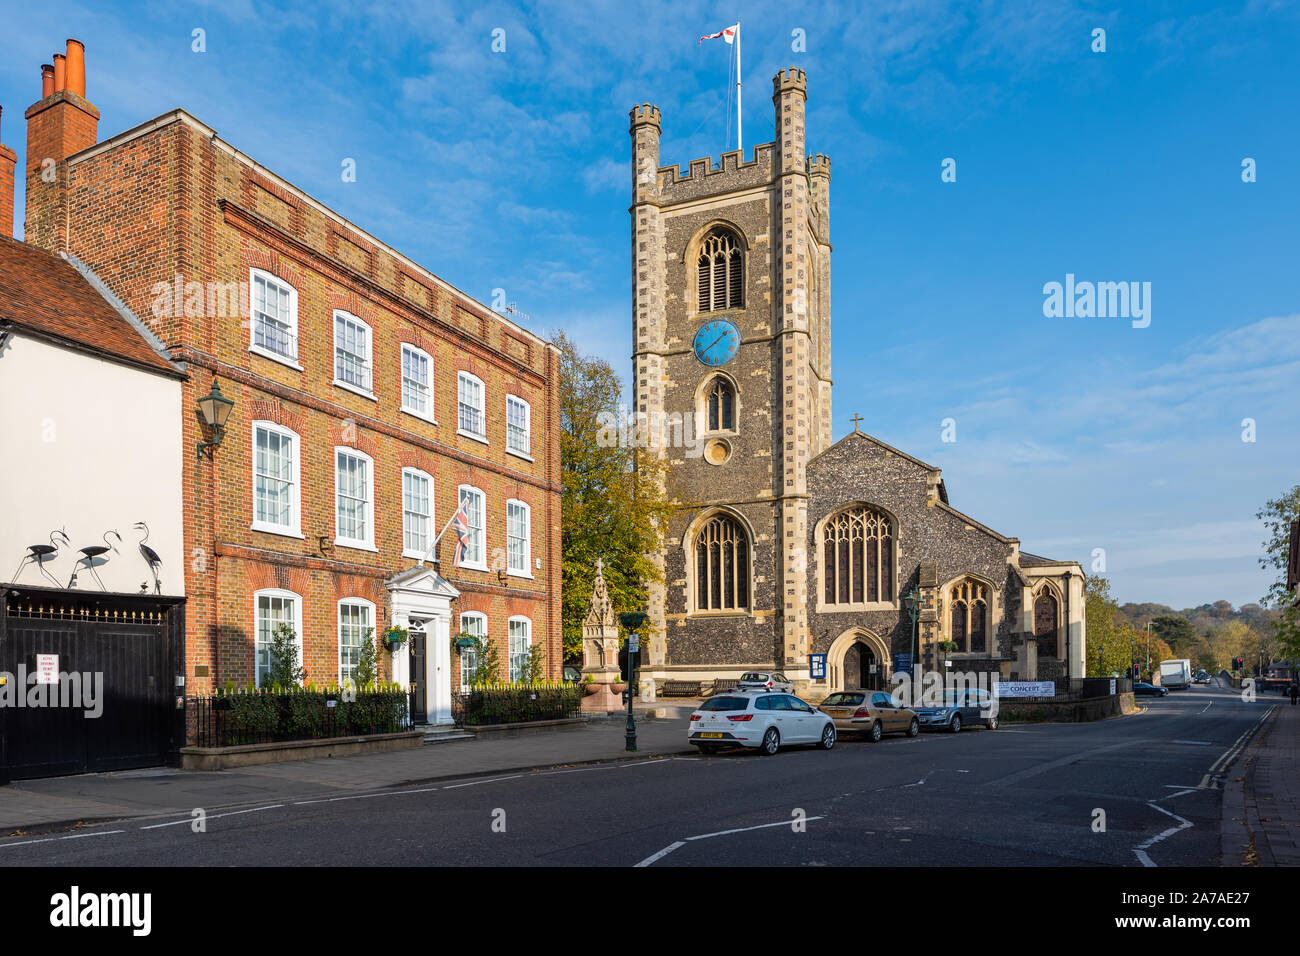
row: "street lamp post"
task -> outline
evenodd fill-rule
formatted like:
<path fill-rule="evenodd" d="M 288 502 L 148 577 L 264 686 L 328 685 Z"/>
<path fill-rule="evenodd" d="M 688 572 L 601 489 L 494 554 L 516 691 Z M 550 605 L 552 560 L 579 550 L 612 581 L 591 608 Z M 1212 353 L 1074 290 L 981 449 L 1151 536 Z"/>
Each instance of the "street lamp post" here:
<path fill-rule="evenodd" d="M 626 692 L 627 696 L 626 745 L 625 749 L 629 752 L 637 752 L 636 731 L 633 709 L 633 704 L 636 692 L 636 663 L 639 656 L 639 630 L 643 625 L 647 615 L 641 612 L 627 612 L 619 615 L 621 624 L 628 632 L 628 683 Z"/>
<path fill-rule="evenodd" d="M 918 588 L 914 587 L 905 595 L 904 599 L 911 621 L 912 632 L 911 637 L 911 665 L 912 671 L 911 675 L 914 682 L 919 652 L 919 636 L 918 623 L 921 601 L 921 596 Z"/>

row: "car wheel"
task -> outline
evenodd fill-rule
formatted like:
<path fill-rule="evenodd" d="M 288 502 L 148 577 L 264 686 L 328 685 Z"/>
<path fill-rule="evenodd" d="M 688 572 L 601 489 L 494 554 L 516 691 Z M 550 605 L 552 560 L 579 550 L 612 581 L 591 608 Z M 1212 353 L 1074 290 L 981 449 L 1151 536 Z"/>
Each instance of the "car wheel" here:
<path fill-rule="evenodd" d="M 950 732 L 955 733 L 959 733 L 962 728 L 962 720 L 959 714 L 954 714 L 950 721 L 949 728 Z"/>
<path fill-rule="evenodd" d="M 920 732 L 919 720 L 914 717 L 911 721 L 906 736 L 914 738 L 918 736 Z"/>
<path fill-rule="evenodd" d="M 870 740 L 874 743 L 880 741 L 883 735 L 883 730 L 881 722 L 877 720 L 872 723 L 869 733 Z"/>
<path fill-rule="evenodd" d="M 991 716 L 988 720 L 986 724 L 987 729 L 992 730 L 997 730 L 1000 722 L 996 716 Z"/>
<path fill-rule="evenodd" d="M 819 749 L 826 750 L 832 749 L 836 740 L 836 732 L 833 724 L 827 724 L 824 728 L 818 746 Z"/>
<path fill-rule="evenodd" d="M 760 749 L 762 753 L 769 756 L 774 755 L 778 752 L 780 745 L 780 737 L 779 733 L 775 727 L 769 727 L 762 738 Z"/>

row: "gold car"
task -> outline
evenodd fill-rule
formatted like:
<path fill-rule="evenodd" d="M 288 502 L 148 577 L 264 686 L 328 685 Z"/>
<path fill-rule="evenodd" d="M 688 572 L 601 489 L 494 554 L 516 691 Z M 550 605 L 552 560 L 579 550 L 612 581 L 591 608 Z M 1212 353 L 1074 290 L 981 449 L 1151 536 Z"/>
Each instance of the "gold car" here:
<path fill-rule="evenodd" d="M 915 713 L 910 709 L 902 706 L 889 693 L 878 691 L 846 691 L 833 694 L 822 701 L 818 709 L 832 717 L 838 733 L 865 733 L 872 742 L 877 742 L 885 733 L 903 733 L 910 737 L 916 737 L 920 731 L 920 723 Z"/>

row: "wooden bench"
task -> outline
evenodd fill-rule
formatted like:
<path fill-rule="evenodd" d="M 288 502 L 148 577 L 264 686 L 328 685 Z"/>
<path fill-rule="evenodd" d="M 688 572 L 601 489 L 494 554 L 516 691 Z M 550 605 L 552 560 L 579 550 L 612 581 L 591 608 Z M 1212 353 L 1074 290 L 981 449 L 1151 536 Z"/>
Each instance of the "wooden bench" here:
<path fill-rule="evenodd" d="M 660 695 L 664 697 L 697 697 L 701 695 L 702 683 L 698 681 L 673 680 L 664 682 L 659 690 Z"/>

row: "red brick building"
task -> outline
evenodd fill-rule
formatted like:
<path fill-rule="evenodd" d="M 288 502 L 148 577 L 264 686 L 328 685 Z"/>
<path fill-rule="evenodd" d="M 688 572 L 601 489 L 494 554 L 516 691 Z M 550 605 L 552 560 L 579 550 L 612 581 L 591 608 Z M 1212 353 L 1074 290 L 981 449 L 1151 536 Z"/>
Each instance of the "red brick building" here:
<path fill-rule="evenodd" d="M 155 333 L 190 373 L 183 392 L 185 554 L 162 557 L 185 564 L 187 691 L 200 694 L 229 681 L 241 686 L 265 676 L 270 628 L 283 619 L 297 628 L 308 679 L 321 685 L 349 675 L 363 634 L 411 624 L 413 641 L 380 659 L 384 675 L 424 686 L 429 720 L 446 720 L 464 667 L 451 640 L 462 629 L 487 635 L 501 652 L 503 679 L 517 671 L 531 643 L 542 645 L 548 676 L 558 676 L 561 664 L 560 589 L 559 355 L 556 348 L 476 301 L 288 183 L 179 108 L 100 142 L 97 109 L 86 100 L 82 45 L 69 40 L 67 54 L 42 71 L 42 98 L 27 110 L 26 241 L 83 260 Z M 234 405 L 219 446 L 197 455 L 195 446 L 214 437 L 196 410 L 215 382 Z M 464 499 L 468 503 L 470 548 L 466 561 L 454 567 L 455 534 L 447 533 L 422 571 L 419 560 Z"/>

